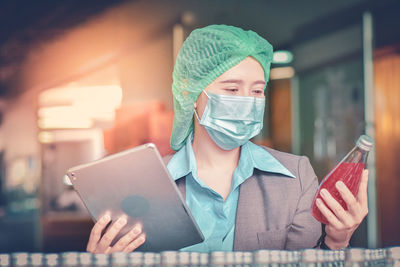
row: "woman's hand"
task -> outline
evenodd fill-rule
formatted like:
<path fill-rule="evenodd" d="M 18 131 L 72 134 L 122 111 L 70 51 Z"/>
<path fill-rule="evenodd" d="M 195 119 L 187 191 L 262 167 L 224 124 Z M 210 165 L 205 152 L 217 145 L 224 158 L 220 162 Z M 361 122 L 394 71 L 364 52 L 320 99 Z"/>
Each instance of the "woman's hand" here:
<path fill-rule="evenodd" d="M 339 181 L 335 185 L 346 204 L 348 210 L 346 210 L 338 203 L 326 189 L 321 190 L 321 195 L 327 206 L 323 202 L 319 197 L 316 202 L 317 206 L 321 212 L 329 222 L 325 228 L 326 233 L 325 244 L 332 249 L 341 249 L 347 247 L 352 235 L 368 213 L 368 199 L 367 194 L 368 174 L 368 170 L 364 170 L 358 193 L 356 198 L 354 196 L 345 184 Z"/>
<path fill-rule="evenodd" d="M 103 231 L 110 221 L 111 220 L 110 216 L 107 214 L 100 218 L 94 226 L 91 231 L 90 237 L 87 246 L 87 251 L 93 253 L 103 253 L 107 254 L 115 252 L 131 252 L 137 248 L 145 242 L 145 235 L 142 231 L 142 227 L 138 224 L 131 230 L 126 234 L 119 239 L 112 247 L 110 245 L 111 243 L 121 230 L 125 226 L 127 222 L 126 217 L 121 217 L 112 224 L 102 236 Z"/>

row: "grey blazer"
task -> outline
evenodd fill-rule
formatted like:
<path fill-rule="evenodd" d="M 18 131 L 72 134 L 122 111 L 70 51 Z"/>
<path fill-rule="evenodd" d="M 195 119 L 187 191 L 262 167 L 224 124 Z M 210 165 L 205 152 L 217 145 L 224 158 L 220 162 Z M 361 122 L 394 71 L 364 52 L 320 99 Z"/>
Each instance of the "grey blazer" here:
<path fill-rule="evenodd" d="M 234 250 L 247 251 L 262 249 L 282 249 L 293 250 L 305 248 L 311 248 L 316 245 L 321 233 L 321 225 L 311 214 L 311 205 L 318 186 L 318 180 L 307 157 L 290 154 L 263 147 L 297 177 L 295 179 L 279 174 L 266 172 L 255 169 L 253 175 L 241 184 L 237 209 L 234 242 Z M 185 200 L 186 195 L 185 176 L 175 181 Z M 173 155 L 164 156 L 164 162 L 168 163 Z"/>

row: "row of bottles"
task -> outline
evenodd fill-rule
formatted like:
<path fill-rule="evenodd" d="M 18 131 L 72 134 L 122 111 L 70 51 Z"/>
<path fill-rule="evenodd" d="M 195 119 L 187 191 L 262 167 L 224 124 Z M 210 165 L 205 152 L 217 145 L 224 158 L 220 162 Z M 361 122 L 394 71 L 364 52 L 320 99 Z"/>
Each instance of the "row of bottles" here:
<path fill-rule="evenodd" d="M 120 267 L 131 266 L 211 266 L 217 267 L 242 266 L 242 267 L 249 266 L 259 267 L 264 266 L 307 266 L 311 267 L 324 266 L 395 266 L 400 267 L 400 247 L 393 247 L 385 249 L 365 249 L 355 248 L 343 250 L 331 250 L 309 249 L 296 251 L 274 250 L 260 250 L 252 252 L 223 252 L 219 251 L 208 253 L 169 251 L 158 253 L 143 252 L 123 253 L 114 253 L 110 255 L 73 252 L 69 252 L 56 254 L 34 253 L 22 253 L 0 254 L 0 266 L 10 266 L 14 267 L 19 266 L 56 266 L 73 267 L 116 266 Z"/>

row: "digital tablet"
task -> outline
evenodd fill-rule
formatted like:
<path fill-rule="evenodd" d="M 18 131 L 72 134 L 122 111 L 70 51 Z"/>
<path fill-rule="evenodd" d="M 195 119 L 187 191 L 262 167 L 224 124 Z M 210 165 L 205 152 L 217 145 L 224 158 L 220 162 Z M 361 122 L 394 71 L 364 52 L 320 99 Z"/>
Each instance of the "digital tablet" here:
<path fill-rule="evenodd" d="M 123 235 L 127 233 L 138 222 L 143 225 L 143 231 L 146 235 L 146 242 L 136 250 L 139 251 L 154 251 L 175 250 L 198 243 L 202 242 L 204 238 L 198 226 L 169 173 L 155 145 L 150 143 L 138 147 L 114 154 L 90 163 L 77 166 L 68 170 L 67 174 L 90 214 L 95 222 L 108 211 L 112 220 L 116 220 L 122 215 L 127 215 L 127 225 L 123 228 L 118 236 L 114 239 L 113 244 Z"/>

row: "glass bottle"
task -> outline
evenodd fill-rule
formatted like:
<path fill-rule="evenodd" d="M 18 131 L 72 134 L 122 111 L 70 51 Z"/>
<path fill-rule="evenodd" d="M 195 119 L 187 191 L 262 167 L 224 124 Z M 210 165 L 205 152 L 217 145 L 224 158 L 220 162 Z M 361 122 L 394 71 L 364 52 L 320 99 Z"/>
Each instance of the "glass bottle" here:
<path fill-rule="evenodd" d="M 29 260 L 30 266 L 34 267 L 36 266 L 40 267 L 44 265 L 44 257 L 42 253 L 30 253 L 29 258 Z"/>
<path fill-rule="evenodd" d="M 59 259 L 59 255 L 56 253 L 50 253 L 48 254 L 44 254 L 45 260 L 45 265 L 46 267 L 55 266 L 60 266 L 61 261 Z"/>
<path fill-rule="evenodd" d="M 115 267 L 124 267 L 129 266 L 128 264 L 128 260 L 127 253 L 121 252 L 116 252 L 111 255 L 112 266 Z"/>
<path fill-rule="evenodd" d="M 306 249 L 301 251 L 301 266 L 308 267 L 321 267 L 322 265 L 318 260 L 318 254 L 316 249 Z"/>
<path fill-rule="evenodd" d="M 1 267 L 5 266 L 6 267 L 11 266 L 10 257 L 10 255 L 9 254 L 1 253 L 0 254 L 0 265 Z"/>
<path fill-rule="evenodd" d="M 366 266 L 383 267 L 387 266 L 386 265 L 386 250 L 382 249 L 365 249 L 364 254 L 365 254 L 365 258 Z"/>
<path fill-rule="evenodd" d="M 12 259 L 12 265 L 14 266 L 18 266 L 20 267 L 25 266 L 29 266 L 29 261 L 28 263 L 29 255 L 30 254 L 21 252 L 11 253 Z"/>
<path fill-rule="evenodd" d="M 198 252 L 190 252 L 190 266 L 195 266 L 193 267 L 201 266 L 200 261 L 200 253 Z"/>
<path fill-rule="evenodd" d="M 110 256 L 107 254 L 93 254 L 94 262 L 93 266 L 94 265 L 98 267 L 103 266 L 110 266 L 111 264 L 110 260 Z"/>
<path fill-rule="evenodd" d="M 319 198 L 324 201 L 319 192 L 324 188 L 328 190 L 331 195 L 342 205 L 345 210 L 347 210 L 347 206 L 336 187 L 336 182 L 341 181 L 346 185 L 355 197 L 357 195 L 363 172 L 367 159 L 368 153 L 371 149 L 373 145 L 373 140 L 369 137 L 365 135 L 361 135 L 357 141 L 356 145 L 323 179 L 314 198 L 312 205 L 312 214 L 317 220 L 325 224 L 329 223 L 315 204 L 316 199 Z"/>
<path fill-rule="evenodd" d="M 200 261 L 200 266 L 208 266 L 210 265 L 209 254 L 210 253 L 200 253 L 200 257 L 199 255 Z"/>
<path fill-rule="evenodd" d="M 88 252 L 82 252 L 80 253 L 79 254 L 79 261 L 80 267 L 89 267 L 93 264 L 92 263 L 93 254 Z"/>
<path fill-rule="evenodd" d="M 215 267 L 224 267 L 225 261 L 225 253 L 222 251 L 212 251 L 210 255 L 210 266 Z"/>
<path fill-rule="evenodd" d="M 233 251 L 226 251 L 225 254 L 225 262 L 224 267 L 234 267 L 235 256 Z"/>
<path fill-rule="evenodd" d="M 74 267 L 79 266 L 78 257 L 78 253 L 76 252 L 63 252 L 65 253 L 61 253 L 62 265 L 62 266 L 67 267 Z"/>
<path fill-rule="evenodd" d="M 393 267 L 400 267 L 400 246 L 396 246 L 398 247 L 391 247 L 386 249 L 386 266 Z"/>
<path fill-rule="evenodd" d="M 244 251 L 246 252 L 243 252 L 243 265 L 241 266 L 246 267 L 250 267 L 254 265 L 252 265 L 253 263 L 253 253 L 248 251 Z"/>
<path fill-rule="evenodd" d="M 151 252 L 145 252 L 143 255 L 143 262 L 145 266 L 160 266 L 161 264 L 161 258 L 162 254 L 161 253 Z"/>
<path fill-rule="evenodd" d="M 165 266 L 171 267 L 178 266 L 178 252 L 176 251 L 164 251 L 162 252 L 161 253 L 161 265 L 167 267 Z"/>
<path fill-rule="evenodd" d="M 130 252 L 128 256 L 129 258 L 128 260 L 129 266 L 142 266 L 144 265 L 143 252 L 139 252 L 135 251 L 131 253 Z"/>
<path fill-rule="evenodd" d="M 345 267 L 362 267 L 367 266 L 367 263 L 365 257 L 365 250 L 360 248 L 351 248 L 345 250 Z"/>
<path fill-rule="evenodd" d="M 235 251 L 234 254 L 234 266 L 243 266 L 244 260 L 243 261 L 244 252 L 242 251 Z"/>
<path fill-rule="evenodd" d="M 191 266 L 190 252 L 186 252 L 182 251 L 180 252 L 178 252 L 177 256 L 178 266 L 182 267 L 183 266 Z"/>

